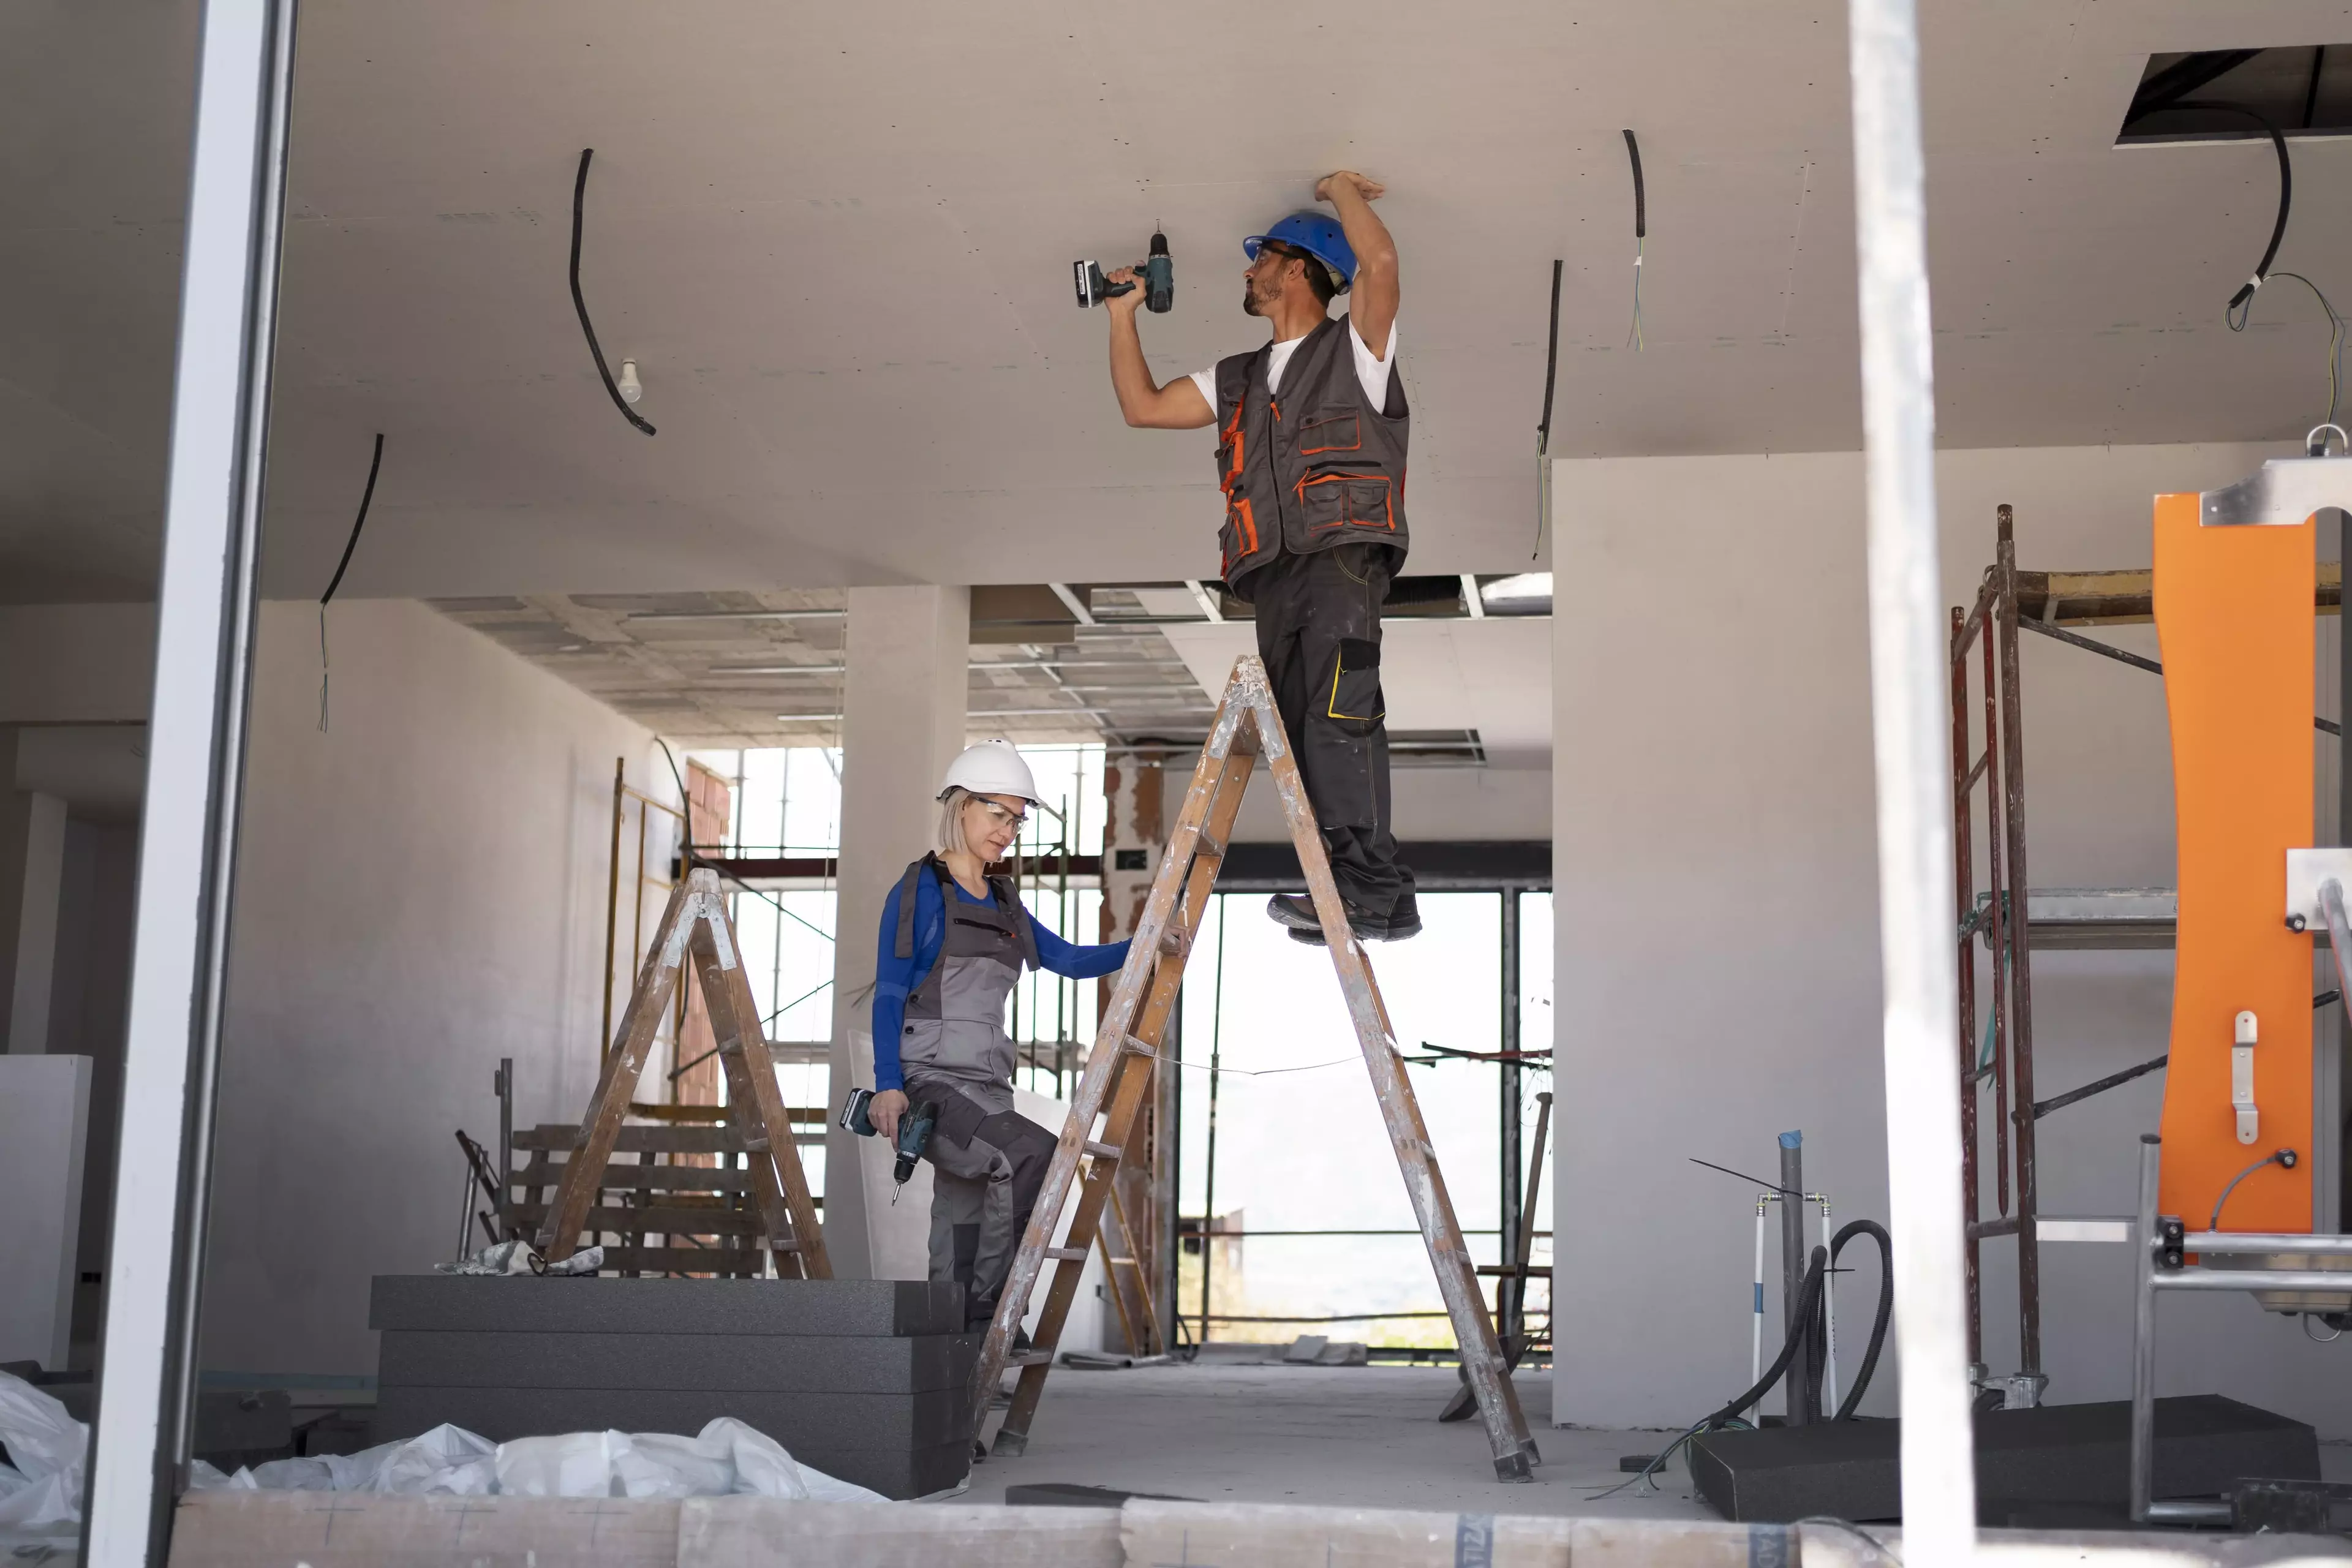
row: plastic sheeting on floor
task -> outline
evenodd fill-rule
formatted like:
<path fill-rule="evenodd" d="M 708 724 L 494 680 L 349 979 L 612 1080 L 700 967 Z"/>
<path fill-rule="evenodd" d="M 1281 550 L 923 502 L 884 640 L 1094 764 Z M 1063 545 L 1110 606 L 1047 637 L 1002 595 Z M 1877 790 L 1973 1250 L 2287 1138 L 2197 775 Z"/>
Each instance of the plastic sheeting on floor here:
<path fill-rule="evenodd" d="M 0 1529 L 21 1530 L 79 1522 L 88 1446 L 88 1427 L 72 1417 L 61 1403 L 15 1374 L 0 1373 L 0 1444 L 6 1447 L 6 1462 L 0 1462 Z"/>
<path fill-rule="evenodd" d="M 448 1424 L 405 1441 L 383 1444 L 354 1455 L 277 1459 L 228 1475 L 200 1460 L 194 1467 L 192 1489 L 357 1492 L 416 1496 L 678 1499 L 740 1495 L 815 1501 L 887 1501 L 880 1494 L 798 1464 L 780 1444 L 739 1419 L 721 1416 L 692 1437 L 659 1433 L 589 1432 L 522 1438 L 499 1445 Z M 79 1521 L 89 1430 L 53 1398 L 22 1379 L 0 1372 L 0 1438 L 11 1462 L 0 1465 L 0 1527 L 28 1528 Z"/>

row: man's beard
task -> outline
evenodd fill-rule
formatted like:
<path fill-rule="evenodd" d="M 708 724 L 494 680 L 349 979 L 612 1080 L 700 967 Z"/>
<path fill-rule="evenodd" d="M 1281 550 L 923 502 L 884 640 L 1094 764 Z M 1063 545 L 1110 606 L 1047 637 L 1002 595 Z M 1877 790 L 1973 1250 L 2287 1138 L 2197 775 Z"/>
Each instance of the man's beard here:
<path fill-rule="evenodd" d="M 1245 315 L 1255 317 L 1262 314 L 1255 289 L 1245 286 L 1243 308 Z"/>

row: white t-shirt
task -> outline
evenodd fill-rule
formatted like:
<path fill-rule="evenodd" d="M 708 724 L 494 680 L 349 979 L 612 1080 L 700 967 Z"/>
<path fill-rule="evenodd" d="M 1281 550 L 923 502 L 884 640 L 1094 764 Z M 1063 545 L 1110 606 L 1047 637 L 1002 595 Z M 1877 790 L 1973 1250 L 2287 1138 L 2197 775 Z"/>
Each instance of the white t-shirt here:
<path fill-rule="evenodd" d="M 1355 330 L 1351 315 L 1345 319 L 1358 379 L 1371 409 L 1384 409 L 1395 358 L 1396 331 L 1392 321 L 1385 354 L 1376 356 Z M 1302 337 L 1272 344 L 1267 370 L 1270 395 L 1277 391 L 1284 370 L 1298 345 L 1306 340 Z M 1190 374 L 1213 416 L 1218 408 L 1214 366 Z"/>

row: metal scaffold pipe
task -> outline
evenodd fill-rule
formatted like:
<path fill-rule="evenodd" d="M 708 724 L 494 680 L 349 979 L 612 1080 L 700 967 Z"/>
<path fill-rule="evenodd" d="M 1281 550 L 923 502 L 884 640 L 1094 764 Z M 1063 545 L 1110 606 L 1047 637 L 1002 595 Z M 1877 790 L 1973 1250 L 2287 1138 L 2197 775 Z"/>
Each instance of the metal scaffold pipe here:
<path fill-rule="evenodd" d="M 1967 1562 L 1974 1553 L 1975 1500 L 1962 1258 L 1958 1081 L 1949 1068 L 1948 1034 L 1958 1004 L 1957 959 L 1949 931 L 1954 896 L 1946 655 L 1942 627 L 1935 492 L 1934 415 L 1916 10 L 1912 0 L 1849 0 L 1868 562 L 1884 1016 L 1884 1069 L 1901 1390 L 1905 1561 L 1921 1568 Z"/>

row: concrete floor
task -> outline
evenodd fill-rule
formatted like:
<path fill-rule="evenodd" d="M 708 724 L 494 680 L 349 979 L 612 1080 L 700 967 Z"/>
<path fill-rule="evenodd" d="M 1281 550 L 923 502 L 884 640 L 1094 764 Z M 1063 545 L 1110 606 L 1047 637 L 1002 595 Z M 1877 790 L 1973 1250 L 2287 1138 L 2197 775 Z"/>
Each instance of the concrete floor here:
<path fill-rule="evenodd" d="M 1619 1455 L 1655 1452 L 1673 1434 L 1551 1427 L 1549 1373 L 1524 1373 L 1517 1381 L 1522 1406 L 1544 1458 L 1532 1485 L 1504 1485 L 1494 1480 L 1489 1447 L 1476 1420 L 1442 1426 L 1435 1418 L 1459 1384 L 1452 1368 L 1170 1365 L 1107 1372 L 1054 1371 L 1024 1457 L 979 1464 L 961 1501 L 1002 1501 L 1007 1486 L 1056 1481 L 1172 1495 L 1192 1500 L 1544 1515 L 1714 1519 L 1677 1465 L 1655 1493 L 1634 1488 L 1602 1500 L 1592 1494 L 1628 1479 L 1616 1469 Z"/>

